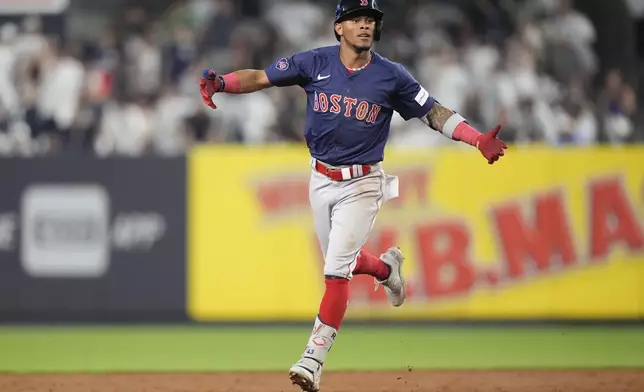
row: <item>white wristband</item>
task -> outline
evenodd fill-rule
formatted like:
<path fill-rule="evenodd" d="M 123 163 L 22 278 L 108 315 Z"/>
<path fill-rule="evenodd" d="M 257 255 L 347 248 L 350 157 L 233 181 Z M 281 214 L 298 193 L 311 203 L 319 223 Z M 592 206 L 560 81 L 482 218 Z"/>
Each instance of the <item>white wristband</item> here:
<path fill-rule="evenodd" d="M 451 138 L 453 138 L 453 134 L 457 126 L 461 123 L 466 121 L 462 116 L 457 113 L 454 113 L 445 123 L 441 132 L 444 136 Z"/>

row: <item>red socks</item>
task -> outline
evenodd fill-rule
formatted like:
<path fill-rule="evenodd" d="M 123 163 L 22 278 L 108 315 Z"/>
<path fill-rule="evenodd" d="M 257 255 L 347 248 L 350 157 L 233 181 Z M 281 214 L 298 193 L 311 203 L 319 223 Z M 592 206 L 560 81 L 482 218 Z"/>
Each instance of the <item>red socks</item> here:
<path fill-rule="evenodd" d="M 388 265 L 383 262 L 379 257 L 370 254 L 363 250 L 361 250 L 358 256 L 357 261 L 356 267 L 354 268 L 353 275 L 359 275 L 364 274 L 373 276 L 375 278 L 379 281 L 383 281 L 388 278 L 390 273 L 390 269 Z"/>
<path fill-rule="evenodd" d="M 349 281 L 345 279 L 325 279 L 325 283 L 326 289 L 319 308 L 319 318 L 325 324 L 338 330 L 343 320 L 347 308 L 349 297 Z M 390 273 L 390 268 L 381 259 L 362 250 L 359 254 L 353 274 L 358 275 L 363 274 L 370 275 L 380 281 L 387 279 Z"/>
<path fill-rule="evenodd" d="M 319 318 L 323 323 L 336 329 L 337 331 L 339 329 L 345 314 L 347 308 L 349 297 L 349 281 L 345 279 L 326 279 L 325 282 L 326 289 L 319 308 Z"/>

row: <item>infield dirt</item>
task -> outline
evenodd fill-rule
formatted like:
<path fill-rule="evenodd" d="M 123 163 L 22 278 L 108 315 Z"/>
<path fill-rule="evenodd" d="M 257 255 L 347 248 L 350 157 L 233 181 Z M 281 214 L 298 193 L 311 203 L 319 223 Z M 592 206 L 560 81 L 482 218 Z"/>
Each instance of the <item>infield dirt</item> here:
<path fill-rule="evenodd" d="M 644 370 L 566 371 L 417 371 L 412 369 L 407 371 L 389 372 L 329 372 L 323 375 L 321 392 L 516 392 L 644 392 Z M 298 388 L 290 384 L 286 373 L 236 373 L 189 373 L 171 374 L 167 373 L 85 374 L 0 374 L 0 391 L 5 392 L 258 392 L 299 392 Z"/>

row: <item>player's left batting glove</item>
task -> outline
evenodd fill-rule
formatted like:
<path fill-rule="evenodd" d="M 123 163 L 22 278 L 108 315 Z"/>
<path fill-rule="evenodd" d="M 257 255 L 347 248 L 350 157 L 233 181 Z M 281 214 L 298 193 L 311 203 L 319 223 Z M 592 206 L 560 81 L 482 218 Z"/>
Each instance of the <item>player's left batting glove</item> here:
<path fill-rule="evenodd" d="M 488 161 L 489 164 L 492 164 L 497 161 L 500 157 L 504 155 L 504 150 L 508 148 L 507 144 L 497 137 L 498 134 L 501 128 L 501 125 L 497 125 L 493 130 L 485 134 L 481 134 L 478 138 L 476 145 L 479 150 L 482 154 Z"/>
<path fill-rule="evenodd" d="M 204 70 L 202 79 L 200 81 L 200 90 L 202 98 L 205 104 L 209 106 L 214 109 L 218 109 L 217 108 L 211 97 L 216 93 L 222 91 L 222 83 L 221 79 L 214 70 Z"/>

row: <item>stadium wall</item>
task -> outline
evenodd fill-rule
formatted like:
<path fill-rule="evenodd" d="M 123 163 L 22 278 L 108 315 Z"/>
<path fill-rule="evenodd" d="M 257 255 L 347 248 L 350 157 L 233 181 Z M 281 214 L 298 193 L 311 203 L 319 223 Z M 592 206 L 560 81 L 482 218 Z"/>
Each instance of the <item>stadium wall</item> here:
<path fill-rule="evenodd" d="M 203 145 L 182 158 L 104 159 L 89 158 L 5 159 L 0 166 L 0 181 L 4 184 L 0 204 L 0 320 L 5 322 L 68 321 L 109 322 L 308 322 L 314 316 L 323 290 L 322 265 L 308 205 L 308 151 L 292 146 L 243 147 Z M 384 204 L 367 248 L 377 253 L 396 243 L 404 249 L 410 290 L 408 304 L 396 310 L 388 306 L 382 290 L 374 292 L 372 279 L 357 276 L 352 284 L 348 318 L 354 322 L 381 322 L 588 321 L 642 321 L 644 312 L 644 147 L 554 149 L 534 146 L 512 148 L 506 160 L 490 167 L 471 149 L 388 150 L 384 170 L 400 178 L 400 197 Z"/>

